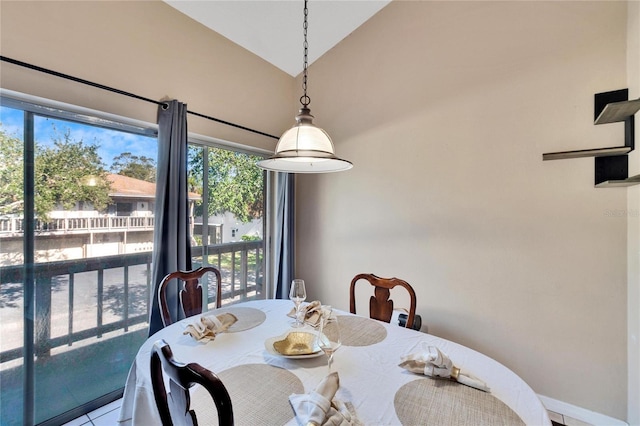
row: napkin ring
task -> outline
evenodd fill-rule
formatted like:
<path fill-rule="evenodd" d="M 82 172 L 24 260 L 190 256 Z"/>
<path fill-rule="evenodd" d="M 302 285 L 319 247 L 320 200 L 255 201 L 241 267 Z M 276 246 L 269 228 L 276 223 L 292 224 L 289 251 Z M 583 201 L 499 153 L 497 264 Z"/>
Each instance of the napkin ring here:
<path fill-rule="evenodd" d="M 457 381 L 460 373 L 460 368 L 453 366 L 452 367 L 450 377 L 455 380 Z"/>

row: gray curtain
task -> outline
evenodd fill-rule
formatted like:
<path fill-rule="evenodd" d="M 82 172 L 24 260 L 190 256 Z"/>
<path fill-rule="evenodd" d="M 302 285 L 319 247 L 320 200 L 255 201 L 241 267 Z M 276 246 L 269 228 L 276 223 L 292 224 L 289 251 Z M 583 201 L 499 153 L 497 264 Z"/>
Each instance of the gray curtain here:
<path fill-rule="evenodd" d="M 289 289 L 294 273 L 294 174 L 288 173 L 277 173 L 276 180 L 276 224 L 274 232 L 274 264 L 275 268 L 274 275 L 275 282 L 274 289 L 274 298 L 279 299 L 288 299 L 289 295 Z"/>
<path fill-rule="evenodd" d="M 160 106 L 158 110 L 158 154 L 156 188 L 154 242 L 152 274 L 152 288 L 150 304 L 149 336 L 163 328 L 157 294 L 157 287 L 165 275 L 174 271 L 191 269 L 191 255 L 189 221 L 187 177 L 187 105 L 174 100 L 167 102 L 168 107 L 164 108 Z M 170 313 L 174 320 L 181 319 L 183 314 L 180 308 L 176 289 L 171 288 L 167 294 Z"/>

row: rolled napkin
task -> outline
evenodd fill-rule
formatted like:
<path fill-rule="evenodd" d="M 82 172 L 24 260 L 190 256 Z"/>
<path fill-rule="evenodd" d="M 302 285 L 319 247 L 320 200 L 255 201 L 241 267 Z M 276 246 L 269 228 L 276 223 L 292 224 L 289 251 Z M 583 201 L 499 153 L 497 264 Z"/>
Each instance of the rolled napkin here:
<path fill-rule="evenodd" d="M 337 372 L 333 372 L 323 379 L 313 392 L 306 394 L 294 394 L 290 395 L 289 400 L 295 413 L 298 423 L 303 426 L 327 426 L 331 425 L 340 426 L 344 426 L 361 425 L 356 416 L 352 405 L 333 399 L 339 387 L 339 378 Z"/>
<path fill-rule="evenodd" d="M 191 335 L 196 340 L 206 342 L 214 340 L 216 335 L 225 331 L 237 321 L 237 317 L 230 313 L 225 313 L 215 316 L 201 316 L 199 321 L 188 325 L 183 333 Z"/>
<path fill-rule="evenodd" d="M 314 327 L 318 326 L 322 315 L 322 306 L 320 301 L 313 301 L 308 304 L 300 307 L 300 314 L 303 319 L 304 317 L 304 322 Z M 287 315 L 290 317 L 295 318 L 296 316 L 296 311 L 294 307 Z"/>
<path fill-rule="evenodd" d="M 454 366 L 451 360 L 435 346 L 428 346 L 423 344 L 422 350 L 402 357 L 399 366 L 412 372 L 432 377 L 436 377 L 449 378 L 467 386 L 473 387 L 486 392 L 490 392 L 490 388 L 481 380 L 474 376 L 470 373 Z"/>

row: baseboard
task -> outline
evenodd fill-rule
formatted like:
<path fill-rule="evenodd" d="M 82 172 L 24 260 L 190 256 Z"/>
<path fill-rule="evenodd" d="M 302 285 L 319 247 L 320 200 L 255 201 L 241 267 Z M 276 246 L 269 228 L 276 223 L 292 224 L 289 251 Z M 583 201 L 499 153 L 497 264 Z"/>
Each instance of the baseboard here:
<path fill-rule="evenodd" d="M 538 395 L 546 409 L 581 421 L 596 426 L 628 426 L 628 424 L 624 421 L 607 416 L 603 414 L 588 410 L 565 402 L 541 395 Z"/>

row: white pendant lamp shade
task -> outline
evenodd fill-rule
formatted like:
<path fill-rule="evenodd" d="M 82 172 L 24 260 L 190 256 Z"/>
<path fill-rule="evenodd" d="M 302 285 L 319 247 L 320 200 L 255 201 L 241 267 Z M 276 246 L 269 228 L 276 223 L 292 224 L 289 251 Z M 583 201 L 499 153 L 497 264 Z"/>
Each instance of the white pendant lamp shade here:
<path fill-rule="evenodd" d="M 341 159 L 336 156 L 331 138 L 324 130 L 313 125 L 313 118 L 308 107 L 311 100 L 307 94 L 308 44 L 307 38 L 308 20 L 308 13 L 307 0 L 304 0 L 304 20 L 303 24 L 304 36 L 304 62 L 302 82 L 303 94 L 300 99 L 302 107 L 296 117 L 297 124 L 281 136 L 276 147 L 275 153 L 272 157 L 256 162 L 258 166 L 264 169 L 275 171 L 297 173 L 323 173 L 343 171 L 352 168 L 352 163 L 346 160 Z"/>
<path fill-rule="evenodd" d="M 313 125 L 309 108 L 302 108 L 296 118 L 297 124 L 282 135 L 278 142 L 274 156 L 258 162 L 257 165 L 263 169 L 296 173 L 323 173 L 343 171 L 351 168 L 353 164 L 334 155 L 334 147 L 330 137 L 324 130 Z"/>

